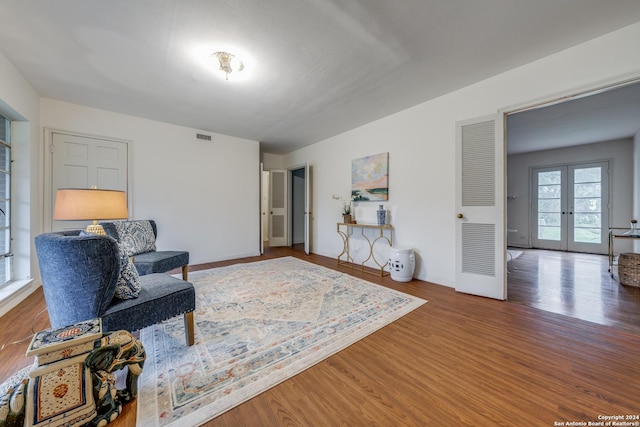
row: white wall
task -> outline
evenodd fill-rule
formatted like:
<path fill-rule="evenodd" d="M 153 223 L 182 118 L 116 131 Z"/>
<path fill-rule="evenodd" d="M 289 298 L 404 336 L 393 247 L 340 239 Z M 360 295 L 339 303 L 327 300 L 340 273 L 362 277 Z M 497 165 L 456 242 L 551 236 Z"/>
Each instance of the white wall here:
<path fill-rule="evenodd" d="M 530 247 L 531 243 L 530 239 L 531 235 L 530 229 L 531 215 L 530 207 L 531 183 L 531 168 L 589 162 L 604 161 L 610 161 L 610 186 L 611 192 L 609 196 L 610 208 L 609 225 L 616 227 L 627 227 L 633 211 L 633 142 L 630 138 L 621 140 L 609 141 L 561 149 L 540 151 L 509 156 L 507 162 L 508 177 L 507 182 L 507 194 L 516 198 L 507 200 L 507 220 L 509 229 L 517 229 L 517 232 L 507 233 L 508 244 L 513 246 Z M 627 248 L 622 242 L 619 246 Z"/>
<path fill-rule="evenodd" d="M 626 28 L 510 71 L 296 151 L 284 156 L 285 167 L 309 162 L 314 169 L 313 191 L 312 252 L 335 258 L 342 248 L 342 243 L 335 231 L 341 208 L 331 196 L 335 194 L 350 194 L 351 159 L 389 151 L 389 206 L 394 212 L 395 240 L 398 244 L 412 246 L 417 254 L 416 278 L 453 286 L 455 275 L 455 122 L 512 109 L 541 100 L 554 98 L 640 74 L 640 59 L 637 43 L 640 38 L 640 22 Z"/>
<path fill-rule="evenodd" d="M 272 154 L 268 153 L 261 153 L 261 160 L 263 164 L 264 170 L 281 170 L 284 168 L 282 156 Z"/>
<path fill-rule="evenodd" d="M 158 224 L 158 249 L 189 250 L 191 264 L 195 264 L 255 255 L 259 254 L 259 142 L 212 133 L 213 142 L 201 142 L 194 137 L 198 130 L 43 98 L 40 116 L 42 127 L 133 141 L 132 178 L 133 205 L 130 209 L 131 219 L 155 219 Z"/>
<path fill-rule="evenodd" d="M 0 54 L 0 111 L 9 118 L 14 120 L 12 128 L 12 155 L 13 159 L 12 170 L 12 222 L 14 261 L 14 276 L 20 286 L 26 281 L 38 275 L 37 261 L 32 243 L 34 237 L 41 229 L 41 201 L 39 184 L 42 180 L 40 163 L 41 153 L 39 142 L 39 95 L 1 52 Z M 0 292 L 0 316 L 16 305 L 33 291 L 40 283 L 35 281 L 5 299 Z"/>

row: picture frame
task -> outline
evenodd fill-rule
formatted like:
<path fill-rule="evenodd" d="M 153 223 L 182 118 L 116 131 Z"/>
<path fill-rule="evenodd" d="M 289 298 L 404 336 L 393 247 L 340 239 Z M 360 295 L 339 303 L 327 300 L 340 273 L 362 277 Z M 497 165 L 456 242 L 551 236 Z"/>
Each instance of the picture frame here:
<path fill-rule="evenodd" d="M 351 193 L 353 201 L 384 201 L 388 200 L 389 194 L 389 175 L 388 171 L 389 157 L 389 153 L 385 152 L 352 160 L 352 182 Z"/>

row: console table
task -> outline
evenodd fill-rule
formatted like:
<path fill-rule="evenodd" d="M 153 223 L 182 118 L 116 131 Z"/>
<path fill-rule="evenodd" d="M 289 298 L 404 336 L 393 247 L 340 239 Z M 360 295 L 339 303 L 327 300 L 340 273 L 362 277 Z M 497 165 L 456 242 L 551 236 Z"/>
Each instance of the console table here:
<path fill-rule="evenodd" d="M 343 249 L 337 258 L 337 262 L 338 266 L 343 265 L 382 277 L 389 274 L 383 268 L 389 263 L 386 259 L 383 264 L 375 257 L 374 250 L 375 245 L 387 243 L 391 248 L 393 243 L 393 227 L 389 224 L 381 225 L 349 223 L 337 223 L 337 231 L 343 240 Z M 349 241 L 353 235 L 355 230 L 359 230 L 358 236 L 360 236 L 367 242 L 369 251 L 368 256 L 361 262 L 356 264 L 351 254 Z M 378 266 L 379 270 L 371 271 L 365 269 L 365 263 L 371 259 Z M 365 234 L 365 230 L 373 230 L 371 238 Z"/>
<path fill-rule="evenodd" d="M 613 266 L 614 261 L 615 257 L 614 250 L 614 239 L 640 239 L 640 235 L 630 235 L 621 233 L 619 230 L 624 230 L 629 231 L 629 227 L 625 228 L 619 227 L 613 227 L 609 229 L 608 250 L 609 270 L 608 270 L 612 277 L 614 277 Z"/>

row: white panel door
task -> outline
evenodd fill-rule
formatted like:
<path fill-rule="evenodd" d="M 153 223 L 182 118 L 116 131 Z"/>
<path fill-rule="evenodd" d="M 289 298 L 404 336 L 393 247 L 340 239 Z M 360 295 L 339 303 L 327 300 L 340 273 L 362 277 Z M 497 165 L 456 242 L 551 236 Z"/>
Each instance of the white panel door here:
<path fill-rule="evenodd" d="M 288 172 L 285 170 L 272 170 L 270 173 L 270 185 L 269 238 L 269 247 L 286 246 L 288 242 L 288 224 L 287 217 L 288 205 L 287 178 Z"/>
<path fill-rule="evenodd" d="M 305 167 L 305 201 L 304 224 L 304 250 L 307 255 L 310 253 L 310 238 L 311 234 L 310 230 L 311 222 L 311 178 L 311 166 L 307 163 Z"/>
<path fill-rule="evenodd" d="M 504 119 L 501 114 L 488 117 L 456 123 L 456 257 L 455 261 L 456 275 L 456 291 L 503 300 L 506 299 L 506 258 L 504 188 L 505 175 L 504 134 L 503 125 Z"/>
<path fill-rule="evenodd" d="M 267 217 L 266 213 L 269 207 L 268 204 L 268 188 L 269 178 L 268 180 L 269 173 L 264 170 L 264 164 L 260 162 L 260 173 L 259 177 L 260 185 L 260 216 L 259 220 L 260 228 L 260 254 L 264 254 L 264 244 L 265 240 L 268 240 L 267 229 L 268 231 L 268 224 Z"/>
<path fill-rule="evenodd" d="M 88 137 L 78 136 L 53 132 L 52 137 L 51 155 L 52 171 L 51 206 L 48 207 L 51 220 L 51 230 L 73 229 L 84 228 L 89 223 L 85 221 L 56 221 L 52 220 L 57 188 L 90 188 L 94 186 L 100 189 L 128 191 L 128 147 L 127 143 Z"/>

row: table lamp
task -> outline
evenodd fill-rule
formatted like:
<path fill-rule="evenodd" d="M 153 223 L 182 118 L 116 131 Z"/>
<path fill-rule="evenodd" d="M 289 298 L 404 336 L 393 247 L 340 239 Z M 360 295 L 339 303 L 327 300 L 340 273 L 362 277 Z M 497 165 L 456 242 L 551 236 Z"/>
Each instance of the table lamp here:
<path fill-rule="evenodd" d="M 68 189 L 57 189 L 56 199 L 53 217 L 54 220 L 89 220 L 94 222 L 85 229 L 88 233 L 104 235 L 106 234 L 102 226 L 98 224 L 98 219 L 103 220 L 128 219 L 128 212 L 126 195 L 125 191 L 95 189 L 80 189 L 68 188 Z"/>

